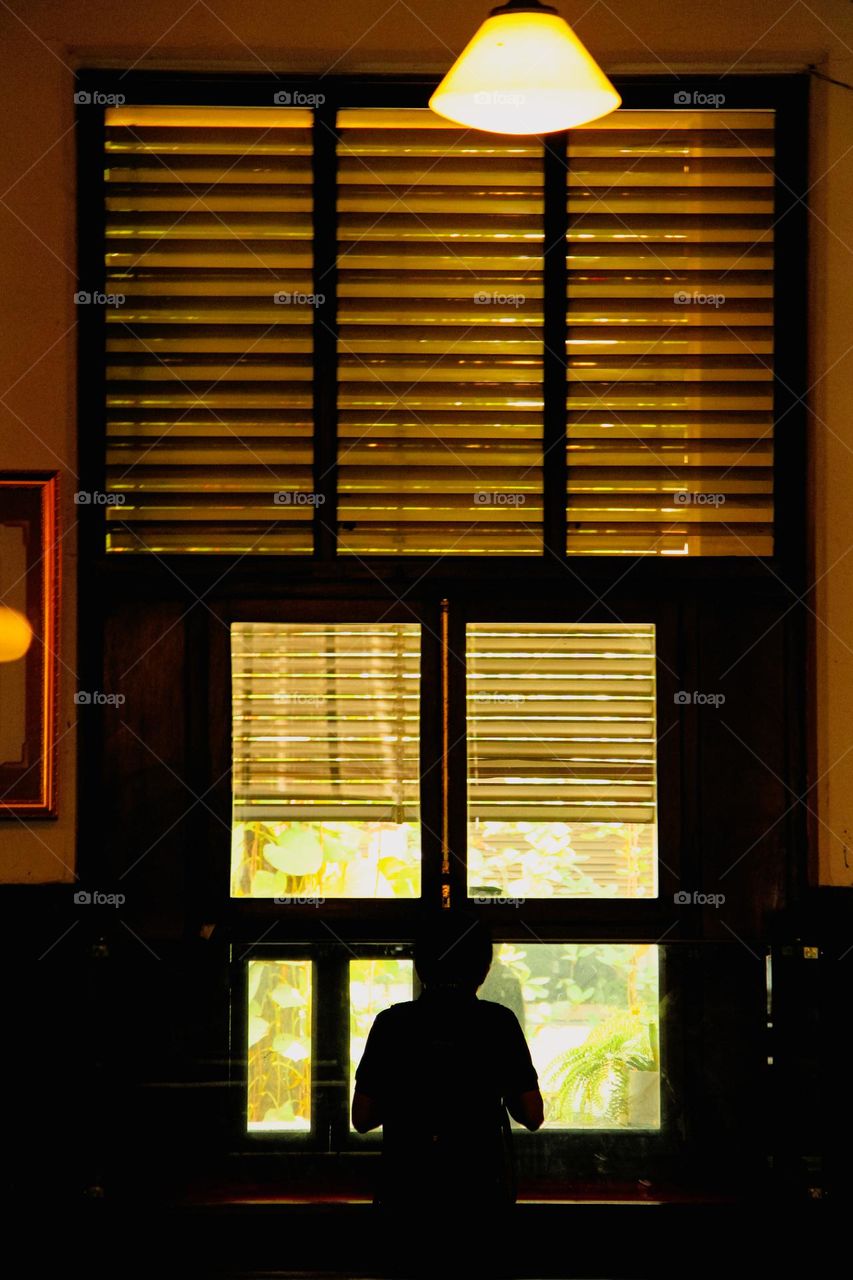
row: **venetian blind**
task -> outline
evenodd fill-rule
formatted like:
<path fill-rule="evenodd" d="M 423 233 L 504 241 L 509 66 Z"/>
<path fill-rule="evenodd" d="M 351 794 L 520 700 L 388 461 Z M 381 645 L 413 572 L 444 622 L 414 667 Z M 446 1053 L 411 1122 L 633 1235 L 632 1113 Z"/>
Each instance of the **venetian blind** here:
<path fill-rule="evenodd" d="M 762 555 L 772 554 L 774 112 L 676 109 L 663 111 L 621 111 L 569 134 L 568 364 L 568 549 L 571 554 Z"/>
<path fill-rule="evenodd" d="M 312 259 L 312 119 L 310 111 L 285 108 L 202 108 L 134 106 L 106 110 L 107 293 L 125 299 L 107 308 L 107 487 L 115 502 L 107 508 L 109 551 L 310 553 L 312 549 Z"/>
<path fill-rule="evenodd" d="M 427 110 L 348 109 L 338 113 L 339 377 L 339 549 L 344 553 L 541 554 L 542 460 L 542 145 L 535 139 L 505 138 L 452 126 Z"/>
<path fill-rule="evenodd" d="M 419 761 L 420 627 L 416 624 L 295 624 L 237 623 L 232 625 L 232 776 L 234 820 L 415 822 L 419 811 Z"/>
<path fill-rule="evenodd" d="M 655 634 L 653 625 L 536 623 L 519 625 L 475 623 L 467 627 L 467 696 L 469 820 L 528 822 L 586 822 L 651 823 L 655 822 L 656 786 Z"/>

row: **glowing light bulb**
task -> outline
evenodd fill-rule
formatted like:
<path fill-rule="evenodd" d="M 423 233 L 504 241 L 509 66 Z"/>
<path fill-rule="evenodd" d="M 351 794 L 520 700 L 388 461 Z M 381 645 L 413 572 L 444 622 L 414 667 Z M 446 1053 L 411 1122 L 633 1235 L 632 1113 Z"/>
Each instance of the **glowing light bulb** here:
<path fill-rule="evenodd" d="M 554 9 L 531 0 L 513 0 L 491 12 L 433 94 L 429 104 L 434 112 L 455 122 L 489 132 L 508 134 L 541 134 L 575 127 L 613 112 L 622 102 L 619 94 L 564 19 Z"/>
<path fill-rule="evenodd" d="M 29 648 L 32 640 L 32 629 L 26 617 L 18 611 L 7 606 L 0 605 L 0 662 L 9 662 L 18 660 L 25 655 Z"/>

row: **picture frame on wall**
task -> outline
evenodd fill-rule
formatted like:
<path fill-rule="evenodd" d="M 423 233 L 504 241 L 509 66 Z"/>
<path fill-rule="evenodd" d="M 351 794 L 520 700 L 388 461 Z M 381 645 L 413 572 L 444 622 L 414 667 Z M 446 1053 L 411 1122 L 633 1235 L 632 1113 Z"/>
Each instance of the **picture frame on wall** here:
<path fill-rule="evenodd" d="M 0 663 L 0 818 L 36 819 L 57 817 L 57 721 L 59 642 L 60 567 L 58 536 L 58 473 L 39 472 L 0 472 L 0 604 L 24 614 L 32 630 L 32 639 L 24 656 Z"/>

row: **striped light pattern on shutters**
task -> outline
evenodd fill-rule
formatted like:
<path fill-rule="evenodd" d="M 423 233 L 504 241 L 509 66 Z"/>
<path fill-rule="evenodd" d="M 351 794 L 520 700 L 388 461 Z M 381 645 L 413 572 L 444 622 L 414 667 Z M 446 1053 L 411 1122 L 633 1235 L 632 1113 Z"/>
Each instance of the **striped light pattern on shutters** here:
<path fill-rule="evenodd" d="M 656 769 L 655 634 L 653 624 L 474 624 L 467 627 L 467 667 L 469 890 L 472 894 L 519 894 L 526 896 L 636 897 L 655 894 Z"/>
<path fill-rule="evenodd" d="M 568 175 L 569 250 L 568 335 L 568 549 L 571 554 L 770 555 L 773 549 L 773 327 L 774 112 L 676 109 L 663 111 L 622 111 L 570 133 Z"/>
<path fill-rule="evenodd" d="M 232 656 L 233 772 L 236 816 L 412 821 L 418 815 L 419 759 L 420 633 L 419 624 L 291 624 L 237 623 L 232 625 Z"/>
<path fill-rule="evenodd" d="M 339 550 L 359 554 L 542 554 L 542 145 L 534 139 L 504 138 L 449 125 L 427 110 L 348 109 L 338 113 L 339 341 Z"/>
<path fill-rule="evenodd" d="M 107 464 L 109 492 L 124 502 L 107 507 L 108 549 L 112 551 L 312 553 L 312 305 L 305 300 L 312 294 L 312 117 L 309 111 L 285 108 L 246 108 L 127 106 L 106 110 L 107 292 L 125 296 L 122 306 L 107 307 Z"/>
<path fill-rule="evenodd" d="M 236 623 L 232 625 L 232 780 L 234 833 L 232 895 L 259 897 L 318 892 L 325 897 L 416 896 L 420 890 L 419 794 L 420 790 L 420 628 L 418 624 L 306 624 Z"/>

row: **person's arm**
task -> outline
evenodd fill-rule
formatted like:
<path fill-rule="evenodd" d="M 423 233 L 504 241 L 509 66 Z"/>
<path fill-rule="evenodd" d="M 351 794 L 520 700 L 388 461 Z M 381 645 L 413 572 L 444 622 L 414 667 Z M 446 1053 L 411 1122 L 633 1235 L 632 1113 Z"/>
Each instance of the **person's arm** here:
<path fill-rule="evenodd" d="M 544 1121 L 544 1104 L 538 1085 L 538 1078 L 524 1034 L 516 1016 L 511 1010 L 505 1010 L 505 1064 L 504 1103 L 511 1117 L 531 1131 L 539 1129 Z"/>
<path fill-rule="evenodd" d="M 359 1133 L 366 1133 L 383 1125 L 382 1102 L 387 1064 L 387 1050 L 385 1034 L 386 1020 L 381 1011 L 374 1020 L 370 1030 L 362 1057 L 355 1074 L 355 1086 L 352 1103 L 351 1116 L 354 1129 Z"/>
<path fill-rule="evenodd" d="M 539 1087 L 505 1098 L 506 1107 L 512 1118 L 532 1132 L 541 1128 L 544 1118 L 544 1106 Z"/>
<path fill-rule="evenodd" d="M 352 1123 L 355 1130 L 359 1133 L 366 1133 L 382 1125 L 382 1118 L 381 1107 L 378 1100 L 355 1089 L 352 1105 Z"/>

